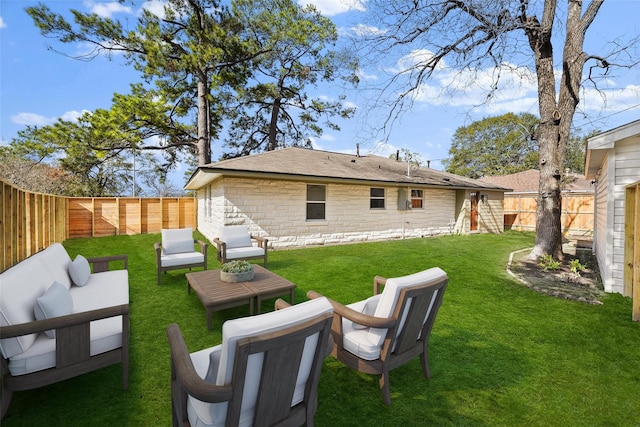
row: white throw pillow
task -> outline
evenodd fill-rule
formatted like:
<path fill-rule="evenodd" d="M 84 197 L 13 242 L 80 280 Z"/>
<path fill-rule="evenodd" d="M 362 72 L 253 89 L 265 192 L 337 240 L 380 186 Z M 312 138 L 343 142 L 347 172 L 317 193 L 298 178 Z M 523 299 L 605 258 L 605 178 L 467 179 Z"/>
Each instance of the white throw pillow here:
<path fill-rule="evenodd" d="M 58 282 L 54 282 L 45 292 L 42 296 L 37 299 L 34 308 L 34 313 L 36 320 L 42 320 L 61 316 L 71 314 L 73 307 L 73 302 L 68 289 L 63 285 Z M 52 339 L 55 338 L 55 330 L 47 330 L 45 332 L 46 336 Z"/>
<path fill-rule="evenodd" d="M 88 281 L 91 274 L 90 266 L 88 261 L 85 257 L 81 255 L 77 255 L 75 259 L 70 263 L 68 269 L 70 278 L 76 286 L 82 286 L 86 285 Z"/>

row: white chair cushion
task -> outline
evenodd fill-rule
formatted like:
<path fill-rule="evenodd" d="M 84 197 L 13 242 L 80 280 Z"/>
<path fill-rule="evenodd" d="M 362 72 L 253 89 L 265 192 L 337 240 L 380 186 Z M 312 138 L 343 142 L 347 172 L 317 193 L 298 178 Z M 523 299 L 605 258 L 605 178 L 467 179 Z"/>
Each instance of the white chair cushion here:
<path fill-rule="evenodd" d="M 192 228 L 185 228 L 183 229 L 162 229 L 162 250 L 165 255 L 194 252 L 194 241 Z"/>
<path fill-rule="evenodd" d="M 199 252 L 189 252 L 187 253 L 179 253 L 167 255 L 161 255 L 161 267 L 170 267 L 191 264 L 204 262 L 204 254 Z"/>
<path fill-rule="evenodd" d="M 309 319 L 324 313 L 332 313 L 332 306 L 326 298 L 318 298 L 285 309 L 249 317 L 231 320 L 224 323 L 222 328 L 223 340 L 221 345 L 190 354 L 197 372 L 202 378 L 209 377 L 215 377 L 215 383 L 219 385 L 230 384 L 232 377 L 236 346 L 238 339 L 278 330 L 305 322 Z M 262 355 L 256 354 L 249 357 L 240 421 L 240 425 L 253 425 L 253 410 L 258 391 L 259 379 L 262 363 Z M 189 421 L 192 426 L 224 426 L 226 419 L 227 403 L 206 404 L 190 396 L 188 405 Z M 312 365 L 317 337 L 312 336 L 307 339 L 309 345 L 305 346 L 303 354 L 303 361 L 298 374 L 297 386 L 292 401 L 292 406 L 300 402 L 304 397 L 304 388 Z M 216 375 L 213 371 L 207 375 L 210 363 L 211 352 L 220 352 L 220 356 L 216 355 L 214 359 L 219 361 Z"/>
<path fill-rule="evenodd" d="M 437 281 L 446 278 L 446 273 L 438 267 L 434 267 L 417 273 L 401 277 L 388 279 L 385 285 L 375 312 L 373 316 L 384 318 L 391 317 L 402 289 L 408 287 Z M 387 329 L 371 328 L 368 337 L 373 345 L 381 346 L 387 333 Z M 408 308 L 408 305 L 400 320 L 400 325 L 397 331 L 400 331 L 406 317 Z"/>
<path fill-rule="evenodd" d="M 227 249 L 226 254 L 226 258 L 231 260 L 241 258 L 261 256 L 264 256 L 265 252 L 263 248 L 255 246 L 249 246 L 247 247 L 239 247 L 231 249 Z"/>
<path fill-rule="evenodd" d="M 35 321 L 34 306 L 37 298 L 41 296 L 54 281 L 49 272 L 36 254 L 5 271 L 0 274 L 0 326 L 8 326 Z M 5 358 L 10 358 L 27 350 L 35 342 L 37 334 L 31 334 L 18 337 L 1 339 L 0 346 Z"/>
<path fill-rule="evenodd" d="M 81 255 L 77 255 L 75 259 L 69 264 L 68 271 L 72 281 L 76 286 L 83 286 L 87 284 L 89 277 L 91 273 L 91 269 L 88 261 L 85 257 Z"/>
<path fill-rule="evenodd" d="M 342 317 L 343 337 L 343 345 L 344 349 L 365 360 L 377 360 L 380 356 L 382 346 L 373 344 L 369 339 L 369 328 L 365 327 Z M 346 306 L 349 308 L 362 313 L 369 310 L 368 314 L 373 315 L 372 309 L 374 311 L 380 296 L 376 295 L 366 300 L 360 301 Z"/>
<path fill-rule="evenodd" d="M 220 228 L 220 235 L 219 239 L 226 244 L 227 251 L 230 249 L 246 247 L 251 247 L 252 243 L 250 235 L 247 226 L 228 226 Z"/>
<path fill-rule="evenodd" d="M 57 282 L 53 282 L 53 284 L 45 291 L 43 295 L 37 298 L 34 308 L 34 313 L 36 320 L 43 320 L 58 317 L 65 315 L 71 314 L 73 309 L 73 301 L 67 288 L 63 285 Z M 51 339 L 55 339 L 55 329 L 44 331 L 44 332 L 47 337 Z"/>

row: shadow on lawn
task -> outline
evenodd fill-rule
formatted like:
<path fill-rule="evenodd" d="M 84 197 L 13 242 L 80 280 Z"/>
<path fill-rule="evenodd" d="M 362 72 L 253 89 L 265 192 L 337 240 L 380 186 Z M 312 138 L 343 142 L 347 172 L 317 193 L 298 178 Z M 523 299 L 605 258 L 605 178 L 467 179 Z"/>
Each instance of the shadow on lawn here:
<path fill-rule="evenodd" d="M 461 329 L 442 324 L 438 325 L 436 321 L 429 348 L 431 379 L 423 377 L 421 366 L 418 358 L 390 372 L 390 384 L 392 403 L 388 408 L 383 404 L 378 384 L 378 376 L 363 374 L 352 370 L 330 356 L 326 361 L 321 378 L 319 398 L 320 404 L 316 418 L 317 424 L 322 426 L 325 415 L 329 420 L 341 419 L 341 425 L 358 425 L 363 419 L 376 420 L 371 425 L 483 425 L 483 420 L 474 419 L 473 401 L 478 394 L 498 394 L 500 389 L 521 383 L 531 368 L 525 358 L 512 348 Z M 468 396 L 470 401 L 460 401 L 461 396 Z"/>

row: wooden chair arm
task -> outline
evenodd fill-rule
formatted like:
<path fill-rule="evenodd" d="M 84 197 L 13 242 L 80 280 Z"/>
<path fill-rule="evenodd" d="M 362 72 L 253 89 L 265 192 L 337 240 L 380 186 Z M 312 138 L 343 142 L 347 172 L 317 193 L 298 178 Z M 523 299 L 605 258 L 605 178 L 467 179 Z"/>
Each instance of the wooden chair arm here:
<path fill-rule="evenodd" d="M 39 333 L 47 330 L 79 325 L 96 320 L 123 315 L 128 315 L 129 311 L 129 304 L 115 306 L 61 316 L 53 318 L 14 325 L 0 327 L 0 338 L 5 338 L 16 337 L 35 333 Z"/>
<path fill-rule="evenodd" d="M 373 295 L 378 295 L 381 291 L 381 287 L 385 285 L 387 281 L 387 278 L 380 276 L 375 275 L 373 282 Z"/>
<path fill-rule="evenodd" d="M 274 307 L 275 305 L 275 310 L 279 310 L 291 307 L 291 304 L 290 304 L 282 299 L 280 298 L 278 298 L 275 302 Z"/>
<path fill-rule="evenodd" d="M 388 329 L 394 327 L 396 324 L 396 319 L 392 318 L 384 318 L 372 316 L 356 311 L 328 298 L 334 309 L 334 314 L 364 326 L 374 328 Z M 322 296 L 322 295 L 312 290 L 307 292 L 307 298 L 314 299 Z"/>
<path fill-rule="evenodd" d="M 207 253 L 208 243 L 201 240 L 195 239 L 194 238 L 194 243 L 196 243 L 200 246 L 200 250 L 203 254 L 206 261 Z"/>
<path fill-rule="evenodd" d="M 266 250 L 267 249 L 268 239 L 269 238 L 266 238 L 259 236 L 250 235 L 250 238 L 257 241 L 260 247 L 262 247 Z"/>
<path fill-rule="evenodd" d="M 201 401 L 213 403 L 229 401 L 232 397 L 233 389 L 232 385 L 227 385 L 221 386 L 210 383 L 201 378 L 196 372 L 179 327 L 177 324 L 170 324 L 166 330 L 167 335 L 171 351 L 171 355 L 174 380 L 178 382 L 180 387 L 186 393 Z"/>
<path fill-rule="evenodd" d="M 108 271 L 110 262 L 123 261 L 123 270 L 128 270 L 128 255 L 116 255 L 112 256 L 96 257 L 86 259 L 91 264 L 93 264 L 93 273 Z"/>

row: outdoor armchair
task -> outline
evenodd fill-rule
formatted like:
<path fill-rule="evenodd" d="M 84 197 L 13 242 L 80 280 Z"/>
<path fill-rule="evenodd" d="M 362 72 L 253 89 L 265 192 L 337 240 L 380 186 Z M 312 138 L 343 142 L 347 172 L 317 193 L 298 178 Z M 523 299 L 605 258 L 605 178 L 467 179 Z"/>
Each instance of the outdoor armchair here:
<path fill-rule="evenodd" d="M 258 236 L 251 235 L 246 226 L 224 226 L 219 229 L 219 236 L 212 241 L 217 247 L 217 259 L 223 264 L 228 261 L 235 260 L 263 259 L 264 267 L 267 268 L 267 259 L 268 255 L 267 251 L 268 239 Z M 257 241 L 257 246 L 253 245 L 253 241 Z"/>
<path fill-rule="evenodd" d="M 184 228 L 182 229 L 162 229 L 162 241 L 154 243 L 154 248 L 156 253 L 157 275 L 157 282 L 160 286 L 161 277 L 161 273 L 169 270 L 182 269 L 197 267 L 202 267 L 205 271 L 207 268 L 207 250 L 208 244 L 202 241 L 193 238 L 193 232 L 191 228 Z M 196 251 L 194 243 L 200 245 L 200 251 Z"/>
<path fill-rule="evenodd" d="M 222 328 L 222 344 L 189 354 L 178 325 L 172 324 L 167 329 L 171 353 L 172 412 L 174 425 L 206 426 L 271 425 L 288 426 L 313 425 L 317 404 L 317 389 L 323 361 L 328 354 L 327 346 L 332 319 L 332 305 L 325 297 L 286 308 L 286 304 L 280 305 L 279 310 L 260 315 L 226 321 Z"/>
<path fill-rule="evenodd" d="M 445 272 L 439 268 L 434 268 L 410 275 L 388 279 L 378 276 L 374 277 L 374 297 L 345 306 L 337 302 L 330 300 L 334 308 L 334 319 L 332 329 L 334 343 L 332 355 L 349 367 L 363 373 L 380 375 L 379 383 L 384 403 L 390 406 L 389 371 L 406 363 L 420 355 L 423 373 L 426 378 L 430 377 L 428 358 L 428 340 L 433 324 L 442 301 L 448 278 Z M 310 291 L 306 295 L 310 299 L 322 297 L 318 292 Z M 380 289 L 384 284 L 384 290 L 380 294 Z"/>

